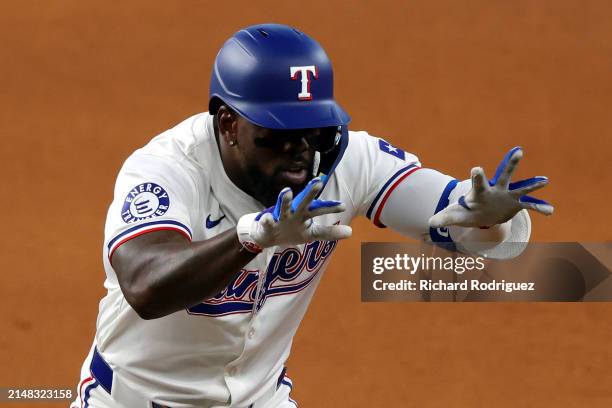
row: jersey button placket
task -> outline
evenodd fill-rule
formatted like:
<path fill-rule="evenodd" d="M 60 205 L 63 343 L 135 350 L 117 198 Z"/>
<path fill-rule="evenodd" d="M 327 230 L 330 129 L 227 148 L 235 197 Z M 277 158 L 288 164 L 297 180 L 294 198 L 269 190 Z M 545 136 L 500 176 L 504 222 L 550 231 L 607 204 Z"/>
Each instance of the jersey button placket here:
<path fill-rule="evenodd" d="M 252 312 L 251 319 L 251 323 L 259 311 L 258 305 L 263 295 L 264 289 L 263 287 L 265 280 L 267 272 L 267 268 L 271 260 L 274 255 L 274 250 L 269 248 L 265 250 L 259 255 L 260 257 L 265 253 L 265 263 L 259 263 L 259 271 L 254 302 Z"/>

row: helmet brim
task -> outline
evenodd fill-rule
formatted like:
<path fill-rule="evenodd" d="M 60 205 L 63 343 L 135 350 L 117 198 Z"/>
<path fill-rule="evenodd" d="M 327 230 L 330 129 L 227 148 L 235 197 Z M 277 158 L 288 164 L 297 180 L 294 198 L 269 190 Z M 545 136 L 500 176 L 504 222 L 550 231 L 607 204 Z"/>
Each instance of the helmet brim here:
<path fill-rule="evenodd" d="M 260 104 L 255 105 L 251 103 L 240 101 L 226 101 L 222 101 L 250 122 L 258 126 L 271 129 L 299 129 L 316 128 L 347 125 L 351 119 L 349 115 L 334 100 L 312 101 L 305 102 L 301 101 Z M 212 95 L 220 98 L 218 95 Z"/>

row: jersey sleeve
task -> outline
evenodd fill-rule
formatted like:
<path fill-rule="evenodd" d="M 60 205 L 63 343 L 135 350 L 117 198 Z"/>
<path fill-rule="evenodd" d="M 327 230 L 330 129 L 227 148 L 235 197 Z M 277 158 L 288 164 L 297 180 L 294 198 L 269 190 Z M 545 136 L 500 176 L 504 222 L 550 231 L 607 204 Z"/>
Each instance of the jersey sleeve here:
<path fill-rule="evenodd" d="M 130 240 L 145 233 L 162 230 L 170 230 L 179 232 L 188 240 L 192 239 L 192 223 L 189 209 L 198 207 L 195 184 L 188 172 L 183 169 L 181 165 L 168 157 L 136 153 L 126 160 L 117 178 L 114 191 L 114 198 L 108 212 L 105 229 L 105 249 L 106 255 L 110 261 L 114 253 L 121 245 Z"/>
<path fill-rule="evenodd" d="M 359 215 L 364 215 L 377 226 L 383 228 L 385 227 L 380 218 L 383 208 L 391 193 L 397 185 L 420 169 L 421 165 L 417 157 L 383 139 L 372 136 L 365 132 L 351 132 L 347 158 L 343 159 L 348 163 L 346 170 L 348 174 L 347 179 L 351 185 L 350 190 Z"/>
<path fill-rule="evenodd" d="M 448 231 L 443 228 L 436 230 L 429 228 L 428 221 L 431 216 L 445 208 L 452 200 L 458 191 L 463 191 L 466 186 L 449 176 L 432 169 L 422 168 L 418 157 L 392 145 L 384 139 L 369 135 L 365 132 L 356 132 L 351 135 L 352 154 L 355 158 L 347 160 L 352 174 L 357 176 L 352 188 L 354 201 L 359 209 L 358 214 L 364 215 L 380 228 L 390 227 L 403 234 L 418 239 L 430 239 L 435 242 L 447 242 L 451 241 Z"/>

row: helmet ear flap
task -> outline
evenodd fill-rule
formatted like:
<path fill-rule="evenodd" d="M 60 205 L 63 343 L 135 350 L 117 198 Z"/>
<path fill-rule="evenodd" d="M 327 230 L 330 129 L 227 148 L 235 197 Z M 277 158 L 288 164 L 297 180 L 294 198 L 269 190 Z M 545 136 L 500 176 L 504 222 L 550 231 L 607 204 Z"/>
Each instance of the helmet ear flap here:
<path fill-rule="evenodd" d="M 348 136 L 348 126 L 338 126 L 329 130 L 333 131 L 334 135 L 330 135 L 331 139 L 330 141 L 333 146 L 328 151 L 321 151 L 319 150 L 315 153 L 318 153 L 313 168 L 313 175 L 315 176 L 321 174 L 330 174 L 333 170 L 339 156 L 343 150 L 343 139 L 346 144 Z"/>

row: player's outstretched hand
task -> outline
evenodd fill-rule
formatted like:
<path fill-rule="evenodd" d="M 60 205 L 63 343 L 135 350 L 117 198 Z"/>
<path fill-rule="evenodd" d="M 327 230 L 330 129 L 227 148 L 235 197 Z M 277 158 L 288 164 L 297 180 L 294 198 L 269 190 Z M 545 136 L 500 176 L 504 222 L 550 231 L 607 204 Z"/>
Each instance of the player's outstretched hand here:
<path fill-rule="evenodd" d="M 240 218 L 237 227 L 238 237 L 243 246 L 253 252 L 257 252 L 264 248 L 279 245 L 292 245 L 305 243 L 318 240 L 336 240 L 348 238 L 352 233 L 351 227 L 346 225 L 321 225 L 315 222 L 313 218 L 324 214 L 339 213 L 344 211 L 345 207 L 343 203 L 336 201 L 314 200 L 322 188 L 324 183 L 320 178 L 314 178 L 294 199 L 290 188 L 285 188 L 280 193 L 276 205 L 258 214 L 247 214 Z"/>
<path fill-rule="evenodd" d="M 508 152 L 498 167 L 494 179 L 487 181 L 484 171 L 481 167 L 474 167 L 471 172 L 472 188 L 466 195 L 459 198 L 458 202 L 447 207 L 430 218 L 429 225 L 433 228 L 439 228 L 453 225 L 467 227 L 488 227 L 506 222 L 522 209 L 532 210 L 550 216 L 554 210 L 553 206 L 545 201 L 526 195 L 548 184 L 548 177 L 539 176 L 511 183 L 510 179 L 523 154 L 521 147 L 515 147 Z"/>

